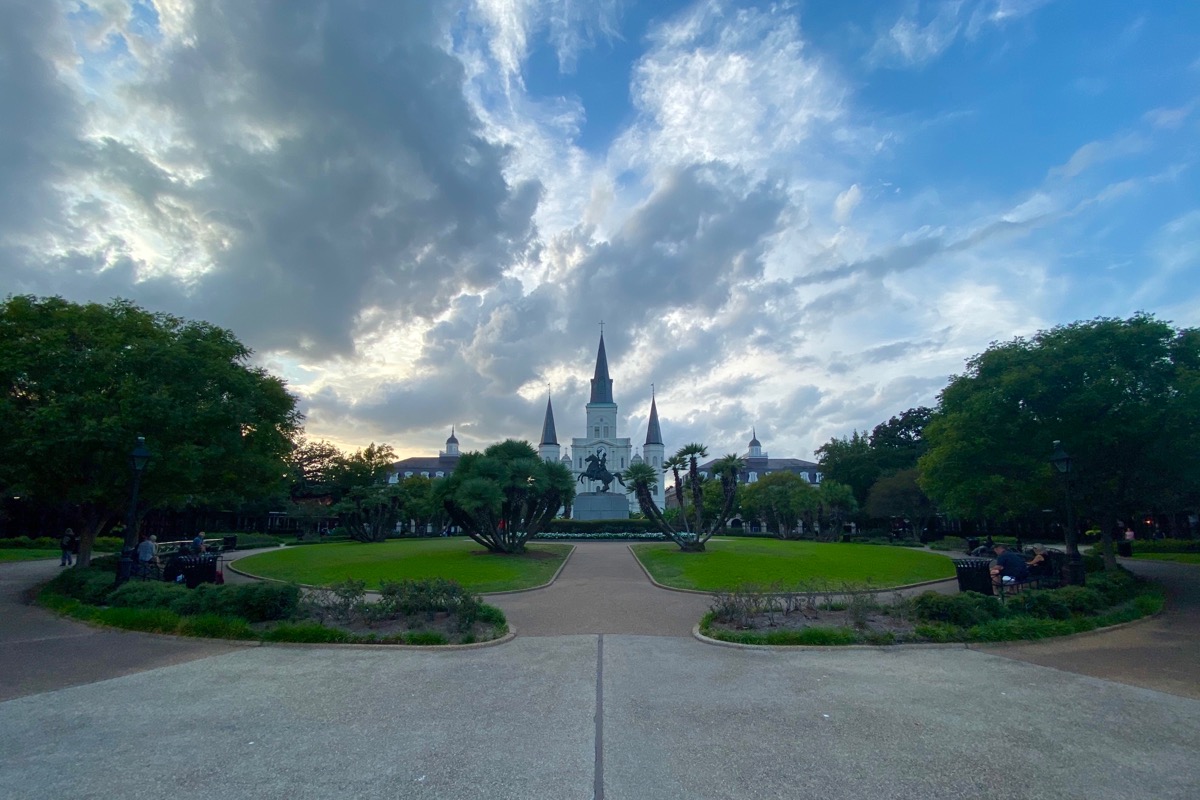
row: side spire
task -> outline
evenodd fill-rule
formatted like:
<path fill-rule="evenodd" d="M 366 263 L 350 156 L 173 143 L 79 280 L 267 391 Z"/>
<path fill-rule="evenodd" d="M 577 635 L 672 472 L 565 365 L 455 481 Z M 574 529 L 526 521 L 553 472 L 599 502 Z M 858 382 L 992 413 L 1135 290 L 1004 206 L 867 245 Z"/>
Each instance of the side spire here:
<path fill-rule="evenodd" d="M 652 402 L 647 431 L 647 436 L 644 445 L 656 444 L 662 445 L 663 443 L 656 403 L 652 386 Z"/>
<path fill-rule="evenodd" d="M 590 403 L 613 403 L 612 386 L 613 382 L 609 375 L 604 339 L 601 333 L 595 370 L 591 385 Z"/>
<path fill-rule="evenodd" d="M 551 400 L 548 395 L 547 405 L 540 443 L 543 445 L 558 445 Z"/>

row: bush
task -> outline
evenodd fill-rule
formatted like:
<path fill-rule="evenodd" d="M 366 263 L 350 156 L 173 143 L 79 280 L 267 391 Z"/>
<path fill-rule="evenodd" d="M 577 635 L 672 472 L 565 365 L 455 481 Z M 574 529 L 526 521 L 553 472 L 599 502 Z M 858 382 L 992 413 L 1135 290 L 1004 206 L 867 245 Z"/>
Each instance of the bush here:
<path fill-rule="evenodd" d="M 1072 614 L 1095 614 L 1101 611 L 1107 604 L 1103 595 L 1093 587 L 1067 586 L 1052 591 L 1061 602 L 1065 604 Z"/>
<path fill-rule="evenodd" d="M 1020 613 L 1039 618 L 1064 620 L 1070 618 L 1072 613 L 1070 607 L 1058 597 L 1058 591 L 1030 590 L 1019 594 L 1008 600 L 1008 612 L 1013 613 Z"/>
<path fill-rule="evenodd" d="M 1104 558 L 1100 555 L 1083 555 L 1081 559 L 1086 575 L 1089 575 L 1105 572 Z"/>
<path fill-rule="evenodd" d="M 347 642 L 353 639 L 353 635 L 337 629 L 329 628 L 314 622 L 305 622 L 301 623 L 285 623 L 265 632 L 262 637 L 264 641 L 275 642 L 314 643 L 340 643 Z"/>
<path fill-rule="evenodd" d="M 185 611 L 174 607 L 177 601 L 185 597 L 189 590 L 184 587 L 157 581 L 128 581 L 110 593 L 106 602 L 113 607 L 140 608 L 155 608 L 168 609 L 180 614 L 196 612 Z"/>
<path fill-rule="evenodd" d="M 255 622 L 286 619 L 294 615 L 299 605 L 300 591 L 299 587 L 293 584 L 258 582 L 256 583 L 219 587 L 218 594 L 223 590 L 225 597 L 224 606 L 228 613 Z"/>
<path fill-rule="evenodd" d="M 411 645 L 444 645 L 448 643 L 447 638 L 442 634 L 438 632 L 427 632 L 420 631 L 408 633 L 404 638 L 405 643 Z"/>
<path fill-rule="evenodd" d="M 92 618 L 103 624 L 130 630 L 157 633 L 175 633 L 180 626 L 181 617 L 170 610 L 158 608 L 114 608 L 100 609 Z"/>
<path fill-rule="evenodd" d="M 544 530 L 548 533 L 606 533 L 610 534 L 633 533 L 660 533 L 651 521 L 641 519 L 611 520 L 589 520 L 553 519 Z"/>
<path fill-rule="evenodd" d="M 181 635 L 210 638 L 231 639 L 252 639 L 257 637 L 245 619 L 222 616 L 215 614 L 204 614 L 182 619 L 178 631 Z"/>
<path fill-rule="evenodd" d="M 913 600 L 913 607 L 917 618 L 924 621 L 946 622 L 963 627 L 969 627 L 1005 616 L 1005 608 L 997 599 L 974 592 L 966 592 L 955 595 L 943 595 L 928 590 Z"/>
<path fill-rule="evenodd" d="M 47 584 L 47 588 L 56 593 L 79 601 L 89 605 L 103 605 L 114 588 L 114 573 L 99 567 L 94 566 L 85 568 L 74 568 L 63 570 Z"/>
<path fill-rule="evenodd" d="M 1132 574 L 1122 569 L 1110 572 L 1102 572 L 1098 574 L 1087 576 L 1087 587 L 1100 594 L 1106 605 L 1114 605 L 1132 599 L 1138 592 L 1138 584 Z"/>
<path fill-rule="evenodd" d="M 917 638 L 936 643 L 947 643 L 963 641 L 964 637 L 964 630 L 957 626 L 943 622 L 931 622 L 915 625 L 913 633 Z"/>

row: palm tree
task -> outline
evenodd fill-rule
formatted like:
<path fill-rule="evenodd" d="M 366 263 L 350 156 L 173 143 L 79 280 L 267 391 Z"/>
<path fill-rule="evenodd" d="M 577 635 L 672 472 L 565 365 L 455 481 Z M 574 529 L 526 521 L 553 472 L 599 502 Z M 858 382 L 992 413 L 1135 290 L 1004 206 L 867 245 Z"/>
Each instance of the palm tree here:
<path fill-rule="evenodd" d="M 676 454 L 664 460 L 662 467 L 664 472 L 669 470 L 673 473 L 674 481 L 674 491 L 685 531 L 689 530 L 687 520 L 683 495 L 683 484 L 681 478 L 680 471 L 687 468 L 687 460 Z"/>
<path fill-rule="evenodd" d="M 703 509 L 702 494 L 702 481 L 698 469 L 698 459 L 708 456 L 707 448 L 703 444 L 697 443 L 689 443 L 680 448 L 674 456 L 687 462 L 688 468 L 688 476 L 687 481 L 691 489 L 693 513 L 695 514 L 695 532 L 699 537 L 703 530 L 703 524 L 702 513 Z M 681 511 L 686 515 L 686 510 L 681 507 Z"/>
<path fill-rule="evenodd" d="M 746 461 L 736 454 L 728 454 L 715 462 L 713 466 L 714 475 L 720 479 L 723 493 L 723 506 L 719 519 L 714 521 L 709 537 L 716 533 L 724 530 L 736 497 L 736 491 L 738 476 L 745 469 Z"/>

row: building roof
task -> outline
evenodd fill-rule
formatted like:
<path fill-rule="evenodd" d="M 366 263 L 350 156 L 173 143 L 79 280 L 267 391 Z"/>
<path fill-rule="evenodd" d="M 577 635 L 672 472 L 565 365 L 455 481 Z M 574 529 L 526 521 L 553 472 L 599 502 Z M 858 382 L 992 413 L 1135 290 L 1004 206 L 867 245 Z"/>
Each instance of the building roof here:
<path fill-rule="evenodd" d="M 443 455 L 439 456 L 417 456 L 404 459 L 396 462 L 392 465 L 395 472 L 401 474 L 405 472 L 438 471 L 452 471 L 459 461 L 459 456 L 455 455 L 450 456 Z"/>
<path fill-rule="evenodd" d="M 798 471 L 821 471 L 820 465 L 814 462 L 792 458 L 746 458 L 747 465 L 746 470 L 753 468 L 756 472 L 762 470 L 769 471 L 789 470 Z M 717 459 L 713 459 L 697 466 L 700 471 L 711 471 Z"/>
<path fill-rule="evenodd" d="M 454 429 L 452 425 L 452 431 L 450 437 L 446 441 L 447 444 L 459 444 L 459 442 L 455 435 Z"/>
<path fill-rule="evenodd" d="M 663 443 L 656 403 L 655 399 L 652 396 L 652 403 L 647 431 L 647 435 L 644 445 L 655 444 L 662 445 Z"/>
<path fill-rule="evenodd" d="M 591 393 L 589 403 L 613 403 L 612 386 L 613 382 L 609 375 L 603 333 L 601 333 L 594 376 L 591 382 Z"/>
<path fill-rule="evenodd" d="M 756 431 L 752 427 L 752 438 L 749 443 L 749 447 L 761 447 L 761 443 L 757 439 L 756 435 Z"/>
<path fill-rule="evenodd" d="M 545 445 L 557 445 L 556 432 L 551 401 L 548 396 L 545 418 L 542 431 L 540 444 Z"/>

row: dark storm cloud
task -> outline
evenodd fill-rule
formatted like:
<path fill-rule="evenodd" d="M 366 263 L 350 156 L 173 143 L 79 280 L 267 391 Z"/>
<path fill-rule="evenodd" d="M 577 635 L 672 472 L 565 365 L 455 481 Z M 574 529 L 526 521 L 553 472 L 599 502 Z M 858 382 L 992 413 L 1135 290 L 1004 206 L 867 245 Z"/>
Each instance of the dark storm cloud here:
<path fill-rule="evenodd" d="M 399 318 L 434 317 L 460 292 L 487 290 L 530 245 L 540 186 L 534 182 L 511 186 L 502 174 L 508 151 L 486 140 L 463 94 L 463 65 L 439 47 L 455 9 L 448 3 L 333 4 L 326 2 L 252 3 L 230 0 L 197 4 L 186 35 L 142 65 L 148 77 L 123 87 L 123 95 L 150 130 L 164 125 L 172 142 L 152 154 L 140 143 L 109 137 L 90 147 L 74 176 L 96 181 L 104 192 L 140 209 L 156 233 L 190 257 L 190 263 L 141 265 L 194 270 L 175 290 L 168 309 L 229 325 L 258 349 L 299 352 L 313 357 L 350 353 L 370 309 L 383 308 Z M 5 142 L 19 157 L 6 161 L 3 204 L 18 203 L 14 186 L 27 185 L 33 198 L 54 178 L 53 162 L 29 157 L 31 141 L 52 153 L 69 149 L 73 106 L 42 51 L 57 12 L 47 3 L 25 3 L 3 12 L 17 19 L 1 28 L 21 66 L 19 76 L 5 75 L 5 93 L 20 99 L 30 121 L 6 125 Z M 56 213 L 15 215 L 27 236 Z M 43 260 L 33 282 L 49 288 L 60 282 Z M 142 300 L 150 287 L 131 281 L 117 292 Z M 108 289 L 114 278 L 98 271 L 80 276 Z M 118 241 L 105 243 L 99 263 L 128 246 Z M 79 243 L 80 261 L 97 252 Z"/>
<path fill-rule="evenodd" d="M 62 204 L 54 184 L 62 179 L 79 156 L 80 146 L 76 138 L 81 116 L 70 92 L 59 82 L 53 62 L 71 50 L 60 27 L 57 9 L 45 2 L 0 2 L 0 180 L 0 260 L 0 270 L 22 257 L 15 246 L 5 244 L 5 239 L 49 232 L 41 226 L 59 219 Z"/>

